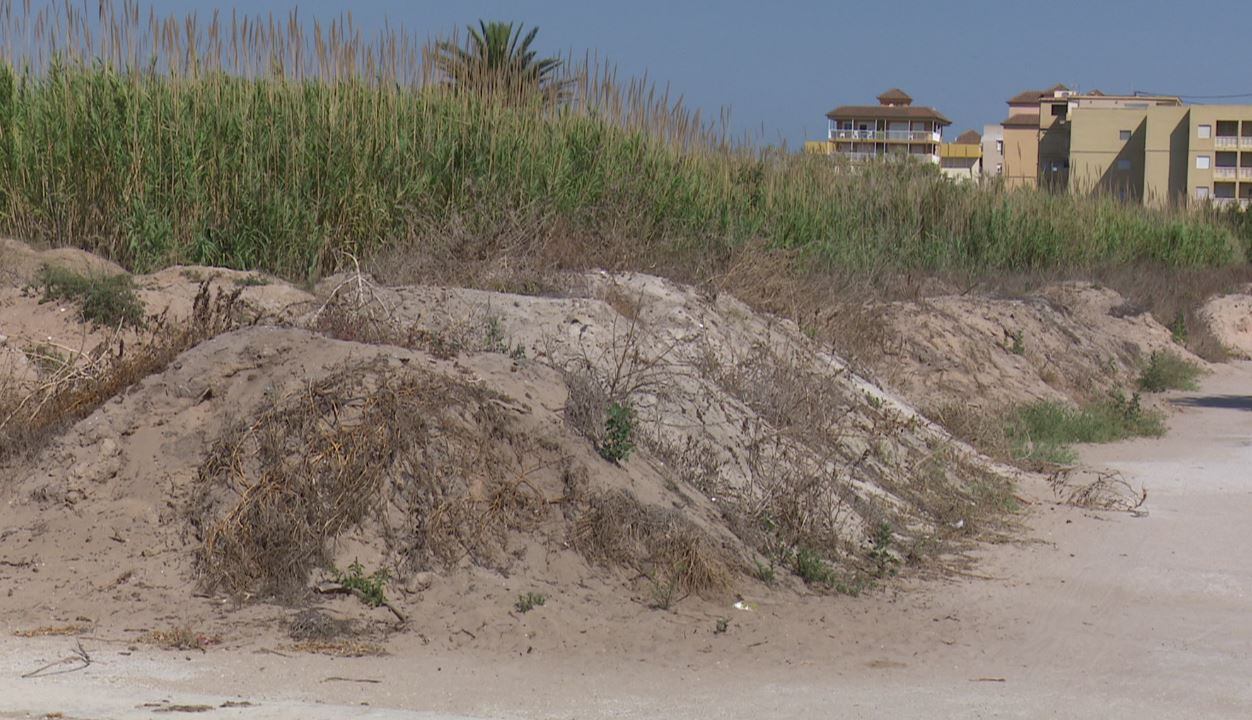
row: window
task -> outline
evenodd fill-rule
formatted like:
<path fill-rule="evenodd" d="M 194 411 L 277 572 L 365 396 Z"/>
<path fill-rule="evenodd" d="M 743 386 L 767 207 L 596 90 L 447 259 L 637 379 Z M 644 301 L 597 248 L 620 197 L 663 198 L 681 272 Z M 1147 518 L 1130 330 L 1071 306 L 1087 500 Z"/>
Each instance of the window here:
<path fill-rule="evenodd" d="M 1202 170 L 1206 170 L 1210 168 L 1210 156 L 1204 155 L 1200 155 L 1196 157 L 1196 169 Z"/>
<path fill-rule="evenodd" d="M 1051 104 L 1051 115 L 1054 117 L 1066 117 L 1068 108 L 1066 104 L 1059 104 Z"/>
<path fill-rule="evenodd" d="M 1132 163 L 1129 159 L 1119 159 L 1117 162 L 1117 169 L 1120 171 L 1130 171 Z"/>
<path fill-rule="evenodd" d="M 1132 135 L 1132 131 L 1128 130 L 1120 130 L 1119 133 L 1119 139 L 1124 142 L 1130 140 Z"/>
<path fill-rule="evenodd" d="M 1004 141 L 1001 139 L 996 139 L 996 152 L 1002 155 L 1004 148 Z"/>
<path fill-rule="evenodd" d="M 1210 192 L 1209 188 L 1206 186 L 1199 186 L 1195 188 L 1195 198 L 1203 200 L 1209 198 Z"/>
<path fill-rule="evenodd" d="M 1197 135 L 1199 139 L 1210 139 L 1212 135 L 1212 126 L 1207 124 L 1202 124 L 1197 127 Z"/>

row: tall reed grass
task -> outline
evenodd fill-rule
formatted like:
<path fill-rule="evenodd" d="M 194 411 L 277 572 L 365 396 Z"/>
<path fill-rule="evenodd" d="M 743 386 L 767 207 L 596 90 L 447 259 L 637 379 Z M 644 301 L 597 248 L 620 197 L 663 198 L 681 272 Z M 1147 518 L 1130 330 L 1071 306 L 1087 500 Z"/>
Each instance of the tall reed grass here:
<path fill-rule="evenodd" d="M 928 167 L 899 164 L 848 168 L 823 157 L 805 157 L 729 141 L 724 115 L 710 122 L 646 78 L 620 81 L 612 67 L 591 55 L 563 65 L 573 91 L 559 104 L 450 89 L 434 68 L 427 44 L 396 28 L 364 38 L 348 17 L 305 23 L 297 17 L 165 17 L 106 0 L 90 13 L 69 4 L 42 7 L 0 0 L 0 233 L 94 250 L 140 271 L 175 262 L 211 263 L 305 277 L 331 270 L 344 251 L 361 254 L 400 242 L 422 254 L 424 239 L 453 224 L 484 236 L 521 217 L 535 233 L 562 232 L 590 243 L 659 248 L 673 258 L 716 256 L 750 240 L 795 251 L 813 263 L 850 270 L 919 269 L 973 271 L 1050 269 L 1147 261 L 1179 266 L 1232 264 L 1244 260 L 1249 250 L 1231 223 L 1212 215 L 1149 211 L 1104 198 L 1081 198 L 953 184 Z"/>

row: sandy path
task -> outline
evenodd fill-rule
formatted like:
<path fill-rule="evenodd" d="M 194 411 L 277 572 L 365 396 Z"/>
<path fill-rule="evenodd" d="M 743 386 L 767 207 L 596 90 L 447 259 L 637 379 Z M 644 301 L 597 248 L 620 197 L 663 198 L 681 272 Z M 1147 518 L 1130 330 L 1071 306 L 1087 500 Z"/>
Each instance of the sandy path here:
<path fill-rule="evenodd" d="M 978 571 L 989 576 L 871 597 L 814 599 L 795 606 L 764 607 L 757 617 L 736 616 L 730 634 L 683 640 L 643 658 L 606 657 L 590 649 L 507 658 L 463 652 L 431 654 L 412 639 L 395 641 L 390 658 L 342 660 L 241 651 L 194 654 L 136 651 L 98 639 L 84 642 L 98 662 L 80 672 L 29 681 L 17 676 L 64 654 L 73 643 L 63 638 L 35 640 L 0 639 L 0 717 L 36 717 L 52 711 L 85 718 L 151 718 L 157 702 L 216 707 L 195 717 L 413 717 L 668 717 L 967 717 L 1242 718 L 1252 714 L 1252 510 L 1252 363 L 1219 367 L 1198 392 L 1179 395 L 1169 437 L 1087 449 L 1084 459 L 1118 469 L 1149 487 L 1148 517 L 1093 513 L 1042 503 L 1029 519 L 1031 542 L 990 547 Z M 227 700 L 255 702 L 253 707 L 219 708 Z"/>

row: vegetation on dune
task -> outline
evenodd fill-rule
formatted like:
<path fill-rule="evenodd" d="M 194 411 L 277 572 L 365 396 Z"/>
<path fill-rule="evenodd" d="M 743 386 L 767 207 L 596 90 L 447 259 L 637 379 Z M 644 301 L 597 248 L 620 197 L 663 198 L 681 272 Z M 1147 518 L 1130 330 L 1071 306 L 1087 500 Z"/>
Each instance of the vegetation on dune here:
<path fill-rule="evenodd" d="M 1198 379 L 1203 372 L 1200 366 L 1174 353 L 1165 351 L 1153 351 L 1149 357 L 1143 368 L 1138 381 L 1138 386 L 1142 391 L 1155 393 L 1170 390 L 1195 390 L 1198 386 Z"/>
<path fill-rule="evenodd" d="M 1128 398 L 1118 393 L 1105 400 L 1077 408 L 1055 402 L 1041 401 L 1018 408 L 1008 419 L 1008 436 L 1014 444 L 1014 456 L 1023 461 L 1055 462 L 1065 464 L 1073 462 L 1075 455 L 1069 446 L 1078 443 L 1105 443 L 1134 437 L 1149 436 L 1154 437 L 1164 434 L 1164 422 L 1160 413 L 1142 409 L 1138 395 Z"/>
<path fill-rule="evenodd" d="M 427 54 L 408 36 L 391 34 L 363 44 L 348 26 L 314 27 L 311 40 L 297 22 L 281 30 L 157 22 L 153 32 L 132 16 L 117 17 L 105 2 L 98 37 L 86 40 L 94 23 L 80 22 L 44 66 L 26 64 L 17 42 L 0 68 L 0 232 L 93 250 L 138 270 L 183 261 L 262 269 L 302 278 L 329 271 L 345 251 L 358 255 L 399 243 L 421 254 L 451 230 L 487 239 L 522 223 L 535 246 L 555 237 L 577 237 L 586 262 L 621 262 L 643 267 L 723 260 L 747 242 L 795 252 L 811 267 L 864 271 L 911 269 L 976 272 L 1065 268 L 1144 261 L 1180 267 L 1240 262 L 1247 252 L 1232 223 L 1212 215 L 1151 212 L 1106 198 L 1081 198 L 953 184 L 928 167 L 897 163 L 852 169 L 824 159 L 730 144 L 723 133 L 643 81 L 620 84 L 610 67 L 535 58 L 534 34 L 503 23 L 484 23 L 463 45 L 439 43 Z M 32 36 L 31 19 L 16 11 L 3 25 L 7 37 Z M 449 252 L 482 255 L 482 248 L 453 247 Z M 35 46 L 54 47 L 48 30 Z"/>

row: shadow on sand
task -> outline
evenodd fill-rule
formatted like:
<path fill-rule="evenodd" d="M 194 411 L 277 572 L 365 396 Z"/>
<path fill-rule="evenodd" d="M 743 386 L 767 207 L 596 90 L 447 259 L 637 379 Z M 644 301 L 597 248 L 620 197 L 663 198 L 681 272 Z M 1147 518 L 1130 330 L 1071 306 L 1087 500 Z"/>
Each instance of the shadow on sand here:
<path fill-rule="evenodd" d="M 1170 400 L 1171 404 L 1181 407 L 1208 408 L 1252 411 L 1252 395 L 1207 395 L 1205 396 L 1194 396 L 1178 398 Z"/>

